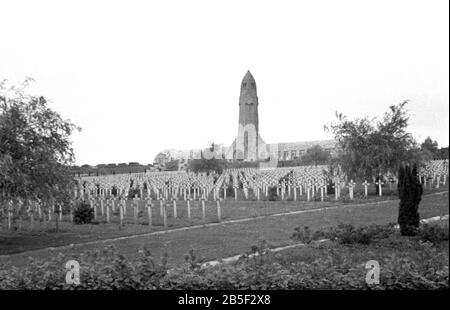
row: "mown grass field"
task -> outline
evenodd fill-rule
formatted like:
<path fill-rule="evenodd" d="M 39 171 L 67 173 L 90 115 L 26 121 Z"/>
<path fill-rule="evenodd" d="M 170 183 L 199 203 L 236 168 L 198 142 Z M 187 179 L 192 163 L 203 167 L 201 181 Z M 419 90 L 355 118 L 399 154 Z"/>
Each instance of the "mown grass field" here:
<path fill-rule="evenodd" d="M 17 266 L 27 264 L 28 257 L 40 258 L 44 259 L 62 253 L 69 257 L 76 257 L 80 252 L 98 249 L 108 245 L 114 245 L 120 253 L 130 258 L 134 257 L 140 248 L 147 247 L 155 257 L 160 257 L 167 251 L 170 264 L 179 264 L 183 262 L 186 253 L 193 249 L 197 255 L 207 260 L 211 260 L 243 253 L 251 247 L 263 240 L 267 241 L 270 247 L 292 244 L 290 238 L 295 227 L 302 226 L 307 226 L 314 230 L 334 226 L 343 223 L 357 225 L 380 224 L 396 222 L 398 213 L 398 201 L 392 200 L 383 202 L 368 204 L 320 203 L 300 204 L 293 202 L 237 202 L 229 207 L 230 211 L 228 218 L 246 217 L 253 212 L 254 216 L 268 215 L 264 217 L 251 218 L 243 222 L 216 225 L 211 227 L 200 227 L 150 236 L 148 226 L 140 225 L 141 233 L 148 233 L 140 236 L 131 236 L 122 240 L 101 241 L 89 244 L 82 244 L 67 248 L 50 250 L 46 249 L 0 257 L 0 261 Z M 22 250 L 54 245 L 66 245 L 71 243 L 129 235 L 137 231 L 135 225 L 127 230 L 127 226 L 118 233 L 118 228 L 114 224 L 84 225 L 77 231 L 21 233 L 2 233 L 1 245 L 3 253 L 16 251 L 22 243 Z M 422 219 L 449 213 L 448 193 L 424 196 L 419 209 Z M 277 215 L 279 212 L 321 207 L 337 206 L 338 208 L 297 214 Z M 227 219 L 225 209 L 223 219 Z M 181 220 L 178 225 L 183 225 Z"/>
<path fill-rule="evenodd" d="M 183 201 L 177 201 L 177 218 L 173 217 L 174 212 L 172 203 L 168 201 L 166 207 L 168 219 L 168 227 L 163 227 L 163 220 L 160 213 L 160 206 L 159 201 L 153 201 L 153 214 L 152 227 L 148 227 L 147 212 L 143 203 L 140 204 L 140 216 L 136 225 L 134 222 L 132 202 L 128 201 L 123 227 L 119 226 L 118 215 L 111 214 L 111 222 L 106 224 L 106 213 L 102 217 L 98 206 L 99 215 L 94 224 L 78 225 L 68 222 L 68 215 L 64 216 L 66 221 L 59 222 L 59 230 L 55 232 L 55 215 L 51 221 L 34 222 L 35 228 L 30 232 L 28 220 L 16 224 L 20 224 L 21 230 L 9 231 L 4 229 L 0 231 L 0 255 L 16 253 L 48 247 L 54 247 L 87 242 L 141 234 L 209 223 L 217 223 L 217 209 L 216 202 L 212 201 L 206 202 L 206 219 L 202 219 L 201 205 L 199 201 L 191 201 L 191 218 L 187 218 L 187 203 Z M 357 199 L 350 201 L 344 198 L 338 201 L 329 196 L 327 202 L 316 201 L 312 202 L 287 200 L 281 201 L 259 201 L 227 199 L 221 202 L 222 221 L 226 221 L 238 219 L 262 217 L 274 214 L 330 207 L 338 207 L 352 204 L 375 203 L 379 201 L 387 201 L 397 199 L 394 195 L 380 197 L 372 195 L 367 199 Z M 447 190 L 442 188 L 438 190 L 427 190 L 426 195 Z M 7 227 L 4 222 L 2 228 Z"/>

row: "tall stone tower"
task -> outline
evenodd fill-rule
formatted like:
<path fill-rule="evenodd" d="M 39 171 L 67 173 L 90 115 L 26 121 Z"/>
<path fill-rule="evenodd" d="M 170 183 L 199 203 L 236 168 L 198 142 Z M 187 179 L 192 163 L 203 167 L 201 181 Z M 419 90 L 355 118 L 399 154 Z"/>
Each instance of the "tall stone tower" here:
<path fill-rule="evenodd" d="M 247 161 L 258 160 L 258 147 L 262 142 L 259 133 L 258 106 L 258 101 L 256 84 L 255 79 L 248 70 L 242 81 L 240 90 L 239 105 L 239 119 L 238 136 L 234 144 L 234 149 L 233 158 Z"/>

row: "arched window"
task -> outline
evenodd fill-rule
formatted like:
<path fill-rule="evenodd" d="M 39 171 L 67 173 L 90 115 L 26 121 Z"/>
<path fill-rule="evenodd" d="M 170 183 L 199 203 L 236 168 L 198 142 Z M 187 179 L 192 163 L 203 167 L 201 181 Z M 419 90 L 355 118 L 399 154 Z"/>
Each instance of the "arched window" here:
<path fill-rule="evenodd" d="M 242 83 L 242 87 L 246 87 L 246 84 L 248 83 Z"/>

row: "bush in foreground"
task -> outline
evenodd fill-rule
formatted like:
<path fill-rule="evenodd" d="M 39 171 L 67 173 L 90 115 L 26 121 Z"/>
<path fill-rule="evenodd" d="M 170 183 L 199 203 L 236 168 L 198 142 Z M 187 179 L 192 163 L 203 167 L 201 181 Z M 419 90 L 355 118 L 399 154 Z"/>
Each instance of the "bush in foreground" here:
<path fill-rule="evenodd" d="M 298 238 L 310 240 L 306 246 L 277 253 L 268 252 L 267 243 L 252 247 L 248 254 L 234 264 L 224 264 L 209 268 L 202 268 L 201 262 L 192 251 L 185 257 L 185 263 L 179 267 L 170 269 L 167 264 L 167 254 L 157 261 L 146 249 L 141 250 L 135 258 L 127 259 L 111 246 L 101 250 L 79 254 L 69 258 L 60 255 L 47 261 L 32 260 L 23 268 L 9 268 L 0 264 L 0 290 L 7 289 L 192 289 L 382 289 L 449 289 L 448 246 L 448 236 L 440 228 L 424 225 L 417 237 L 403 237 L 393 231 L 392 225 L 370 226 L 356 228 L 349 225 L 342 225 L 333 229 L 313 233 L 307 228 L 296 230 Z M 377 259 L 381 265 L 380 284 L 375 286 L 366 284 L 365 279 L 366 274 L 365 263 L 370 259 Z M 66 274 L 65 263 L 71 259 L 76 259 L 80 264 L 80 286 L 66 284 L 65 279 Z M 317 238 L 327 236 L 335 241 L 321 243 L 311 243 L 311 239 Z M 433 240 L 433 243 L 421 241 L 426 239 Z"/>
<path fill-rule="evenodd" d="M 307 226 L 303 228 L 299 227 L 295 228 L 294 232 L 290 239 L 308 244 L 315 240 L 324 239 L 328 239 L 336 241 L 341 244 L 370 244 L 373 240 L 386 238 L 395 233 L 394 224 L 380 225 L 374 225 L 355 227 L 350 224 L 340 224 L 336 227 L 333 227 L 326 230 L 322 230 L 311 232 Z"/>
<path fill-rule="evenodd" d="M 434 225 L 424 224 L 422 225 L 421 225 L 418 231 L 418 236 L 422 241 L 436 243 L 449 240 L 449 231 L 448 227 L 442 227 Z"/>

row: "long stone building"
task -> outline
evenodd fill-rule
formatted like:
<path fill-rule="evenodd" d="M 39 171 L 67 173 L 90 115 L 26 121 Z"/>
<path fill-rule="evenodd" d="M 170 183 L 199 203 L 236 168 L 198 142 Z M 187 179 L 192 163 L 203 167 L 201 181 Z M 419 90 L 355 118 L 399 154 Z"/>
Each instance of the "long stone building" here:
<path fill-rule="evenodd" d="M 183 150 L 169 149 L 158 153 L 154 160 L 154 164 L 162 166 L 166 163 L 173 160 L 178 160 L 182 163 L 186 163 L 193 159 L 198 159 L 202 157 L 210 158 L 213 157 L 225 159 L 232 161 L 252 161 L 263 160 L 276 157 L 277 161 L 285 161 L 299 158 L 307 152 L 307 150 L 313 146 L 318 145 L 333 155 L 336 150 L 336 142 L 332 140 L 308 141 L 285 143 L 275 143 L 269 144 L 265 143 L 260 134 L 259 127 L 258 109 L 259 103 L 257 93 L 256 81 L 249 70 L 245 75 L 240 86 L 238 133 L 231 146 L 215 145 L 212 153 L 209 147 L 202 149 L 195 149 Z"/>

